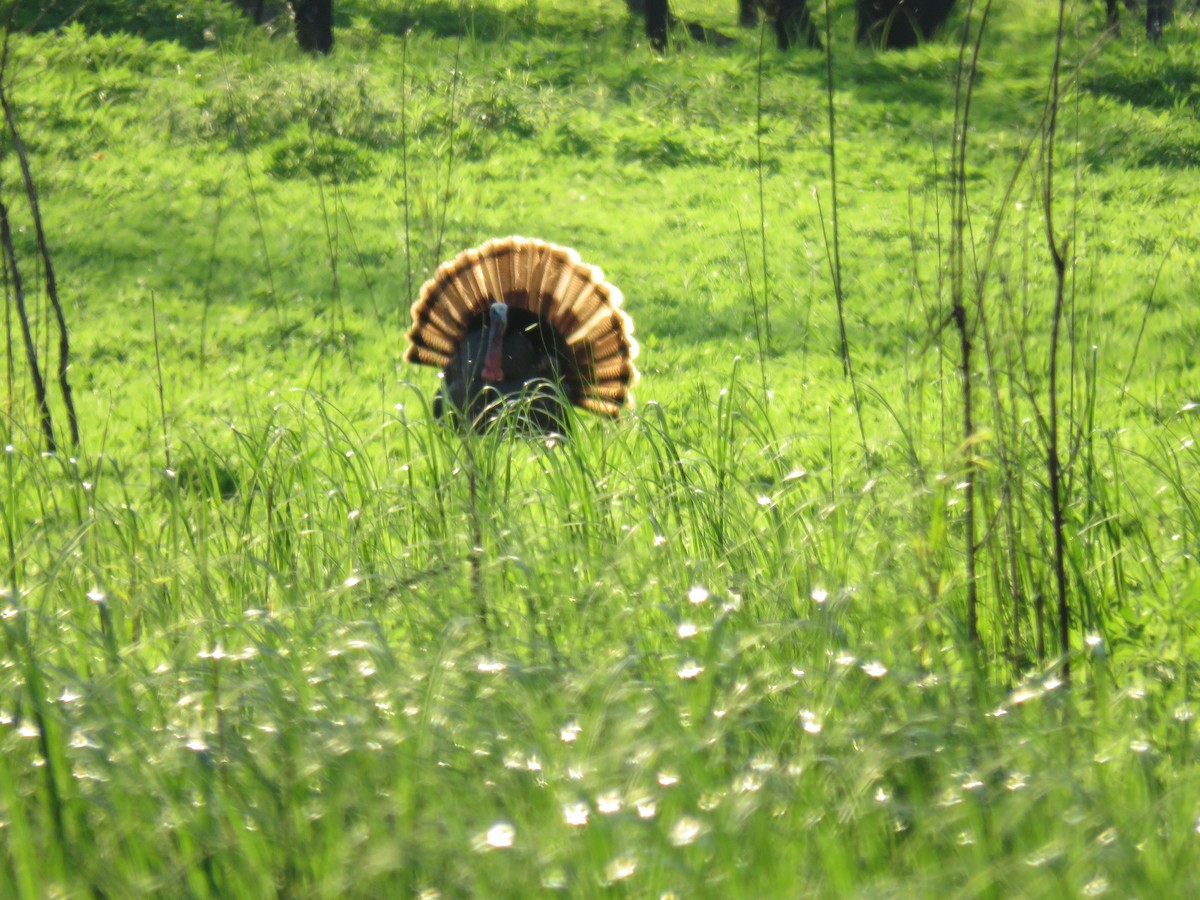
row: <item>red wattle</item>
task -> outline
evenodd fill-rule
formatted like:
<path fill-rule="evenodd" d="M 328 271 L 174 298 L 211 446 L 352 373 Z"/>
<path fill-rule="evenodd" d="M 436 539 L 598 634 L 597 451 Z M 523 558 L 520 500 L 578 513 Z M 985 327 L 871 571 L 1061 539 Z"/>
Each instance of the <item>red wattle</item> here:
<path fill-rule="evenodd" d="M 484 365 L 481 375 L 483 381 L 491 383 L 499 383 L 504 380 L 503 361 L 503 328 L 492 325 Z"/>

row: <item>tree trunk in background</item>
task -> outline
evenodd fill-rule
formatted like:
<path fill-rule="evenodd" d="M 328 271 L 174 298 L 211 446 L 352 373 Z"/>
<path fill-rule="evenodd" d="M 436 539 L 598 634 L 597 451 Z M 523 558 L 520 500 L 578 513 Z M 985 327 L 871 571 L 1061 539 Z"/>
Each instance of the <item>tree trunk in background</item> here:
<path fill-rule="evenodd" d="M 1115 36 L 1120 36 L 1120 20 L 1118 0 L 1106 0 L 1106 15 L 1107 29 Z"/>
<path fill-rule="evenodd" d="M 775 11 L 775 29 L 779 48 L 785 50 L 797 44 L 802 44 L 811 49 L 820 49 L 822 45 L 817 31 L 813 24 L 806 0 L 777 0 Z"/>
<path fill-rule="evenodd" d="M 1147 0 L 1146 19 L 1146 33 L 1148 38 L 1157 43 L 1161 37 L 1165 24 L 1171 20 L 1173 13 L 1174 0 Z"/>
<path fill-rule="evenodd" d="M 332 24 L 332 0 L 290 0 L 294 17 L 297 40 L 299 47 L 306 52 L 330 53 L 334 44 Z"/>
<path fill-rule="evenodd" d="M 266 20 L 266 0 L 232 0 L 236 5 L 243 10 L 246 15 L 251 18 L 256 25 L 264 24 Z"/>
<path fill-rule="evenodd" d="M 669 12 L 667 0 L 645 0 L 645 24 L 646 34 L 652 46 L 657 50 L 661 51 L 666 50 Z"/>
<path fill-rule="evenodd" d="M 930 38 L 946 20 L 956 0 L 856 0 L 857 21 L 856 38 L 861 43 L 888 49 L 906 49 Z"/>
<path fill-rule="evenodd" d="M 739 0 L 739 24 L 743 27 L 756 27 L 759 22 L 759 7 L 758 0 Z"/>

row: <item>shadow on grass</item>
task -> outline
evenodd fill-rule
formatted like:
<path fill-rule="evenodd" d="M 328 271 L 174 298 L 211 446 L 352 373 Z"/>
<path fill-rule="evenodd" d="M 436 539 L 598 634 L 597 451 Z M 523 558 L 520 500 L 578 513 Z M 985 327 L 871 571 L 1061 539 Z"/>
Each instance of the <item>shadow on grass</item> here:
<path fill-rule="evenodd" d="M 1114 69 L 1086 73 L 1083 82 L 1084 86 L 1094 93 L 1123 101 L 1133 106 L 1157 110 L 1185 110 L 1194 115 L 1200 111 L 1200 72 L 1192 65 L 1182 62 L 1172 61 L 1141 71 Z"/>
<path fill-rule="evenodd" d="M 551 21 L 564 28 L 565 36 L 582 35 L 580 18 L 557 10 L 540 12 L 531 5 L 519 10 L 501 10 L 490 4 L 468 4 L 460 2 L 412 2 L 402 5 L 382 7 L 376 4 L 367 4 L 360 10 L 356 4 L 344 4 L 344 12 L 339 12 L 334 26 L 348 26 L 353 18 L 364 17 L 371 28 L 382 34 L 398 36 L 417 29 L 424 33 L 438 37 L 468 37 L 485 42 L 509 38 L 531 37 L 549 30 Z"/>
<path fill-rule="evenodd" d="M 168 0 L 39 0 L 15 4 L 11 26 L 14 31 L 49 32 L 74 24 L 80 26 L 89 34 L 127 34 L 139 36 L 149 41 L 172 41 L 190 49 L 198 49 L 210 45 L 209 33 L 216 29 L 225 32 L 254 28 L 253 24 L 233 3 L 226 0 L 206 0 L 184 4 Z"/>
<path fill-rule="evenodd" d="M 626 17 L 621 0 L 613 0 L 612 12 L 597 17 L 595 7 L 583 10 L 540 9 L 532 3 L 517 9 L 502 9 L 488 2 L 476 4 L 452 0 L 421 1 L 402 4 L 339 2 L 334 4 L 335 41 L 337 33 L 361 21 L 382 35 L 401 36 L 414 28 L 438 37 L 468 37 L 478 41 L 493 42 L 539 36 L 556 37 L 565 43 L 584 40 L 602 30 L 617 26 Z M 175 0 L 44 0 L 16 4 L 12 25 L 15 31 L 48 32 L 76 23 L 90 34 L 132 34 L 150 41 L 172 41 L 193 50 L 210 45 L 212 30 L 228 33 L 258 27 L 230 0 L 201 0 L 184 5 Z M 289 17 L 283 2 L 268 3 L 268 17 L 279 24 Z"/>
<path fill-rule="evenodd" d="M 884 54 L 867 50 L 857 50 L 860 58 L 840 67 L 836 84 L 839 90 L 851 90 L 877 103 L 944 107 L 952 105 L 954 96 L 955 62 L 923 54 L 919 59 L 913 54 L 896 53 Z"/>

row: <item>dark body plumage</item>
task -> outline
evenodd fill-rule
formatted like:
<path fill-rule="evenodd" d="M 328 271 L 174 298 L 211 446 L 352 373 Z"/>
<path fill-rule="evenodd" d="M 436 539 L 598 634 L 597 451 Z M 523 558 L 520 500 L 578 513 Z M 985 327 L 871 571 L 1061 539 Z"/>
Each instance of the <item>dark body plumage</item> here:
<path fill-rule="evenodd" d="M 565 432 L 570 418 L 566 406 L 573 402 L 562 379 L 562 369 L 567 359 L 557 331 L 526 310 L 510 310 L 501 352 L 504 378 L 498 381 L 486 381 L 482 375 L 492 326 L 486 315 L 469 325 L 458 350 L 442 371 L 443 385 L 434 400 L 433 411 L 437 417 L 465 413 L 467 423 L 478 430 L 483 430 L 502 420 L 511 427 L 538 432 Z"/>
<path fill-rule="evenodd" d="M 638 353 L 631 319 L 622 311 L 623 295 L 598 269 L 582 262 L 575 251 L 539 240 L 509 236 L 465 251 L 438 268 L 412 307 L 406 360 L 442 368 L 443 385 L 433 404 L 434 413 L 485 431 L 498 423 L 533 432 L 564 432 L 570 420 L 568 404 L 613 418 L 631 403 L 630 390 L 639 376 L 633 362 Z"/>

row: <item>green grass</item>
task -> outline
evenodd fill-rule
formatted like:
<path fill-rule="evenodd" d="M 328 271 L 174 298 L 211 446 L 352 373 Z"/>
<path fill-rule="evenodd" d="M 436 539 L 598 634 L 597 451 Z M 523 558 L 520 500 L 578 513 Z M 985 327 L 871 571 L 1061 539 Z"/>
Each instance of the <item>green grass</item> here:
<path fill-rule="evenodd" d="M 683 44 L 657 58 L 616 2 L 445 4 L 340 2 L 335 54 L 316 60 L 215 4 L 190 4 L 184 20 L 112 0 L 59 30 L 66 3 L 11 36 L 8 86 L 36 179 L 70 327 L 83 446 L 46 456 L 14 322 L 0 494 L 4 523 L 0 661 L 0 896 L 631 896 L 636 897 L 1195 896 L 1200 787 L 1194 716 L 1200 606 L 1197 309 L 1200 30 L 1183 16 L 1156 48 L 1134 33 L 1091 54 L 1104 20 L 1096 3 L 1073 9 L 1056 155 L 1055 228 L 1071 239 L 1067 331 L 1059 351 L 1074 679 L 1060 683 L 1045 457 L 1046 372 L 1053 277 L 1042 218 L 1038 142 L 1054 44 L 1054 12 L 1031 0 L 996 7 L 983 44 L 966 159 L 977 433 L 964 443 L 956 336 L 942 325 L 949 311 L 950 153 L 959 33 L 907 54 L 879 55 L 852 47 L 849 3 L 832 10 L 842 276 L 861 411 L 842 372 L 833 286 L 815 193 L 830 216 L 824 57 L 764 49 L 758 107 L 759 35 L 737 32 L 732 2 L 679 3 L 678 13 L 735 35 L 732 48 Z M 582 418 L 565 446 L 490 436 L 465 441 L 429 419 L 437 374 L 402 363 L 409 304 L 420 282 L 457 250 L 512 232 L 571 245 L 624 290 L 642 348 L 636 409 L 617 424 Z M 15 154 L 7 144 L 0 170 L 44 365 L 53 371 L 55 341 Z M 981 647 L 966 641 L 963 488 L 968 456 L 975 461 Z M 773 344 L 761 357 L 754 322 L 766 294 Z M 973 279 L 994 237 L 993 261 L 976 296 Z"/>

